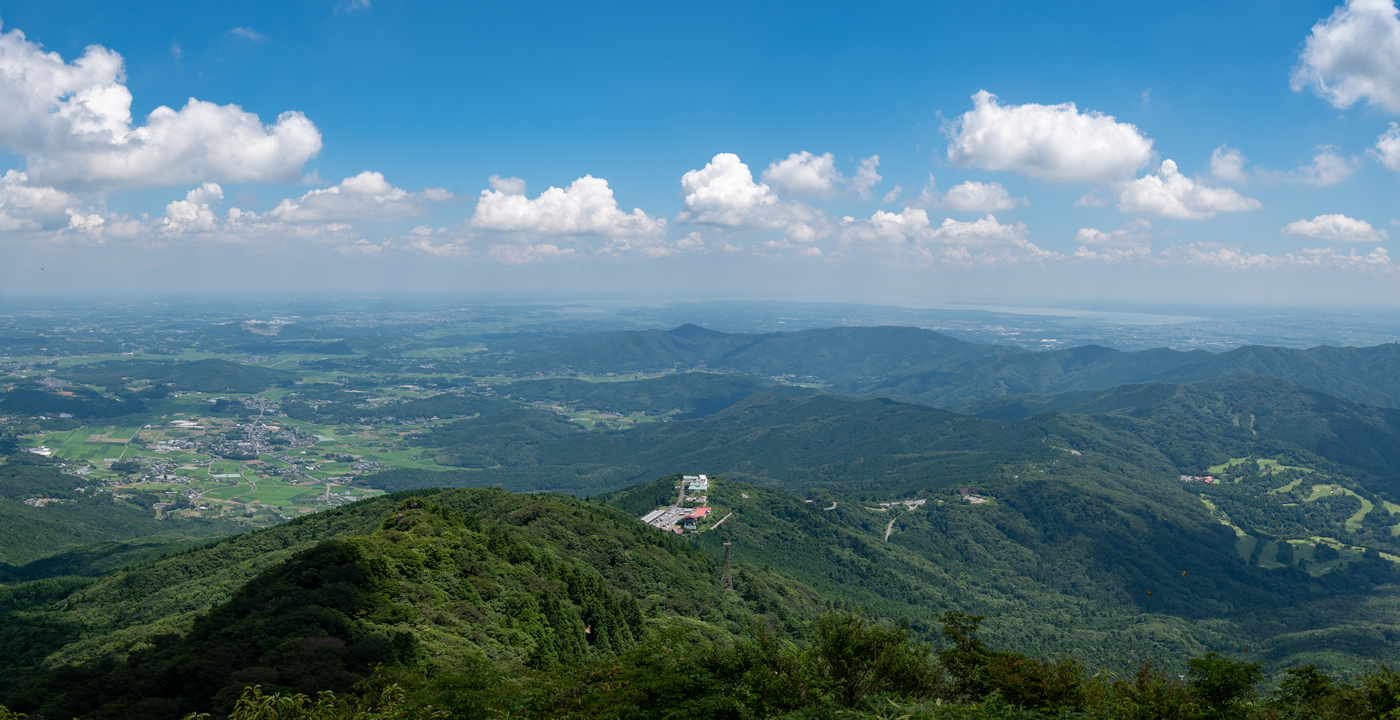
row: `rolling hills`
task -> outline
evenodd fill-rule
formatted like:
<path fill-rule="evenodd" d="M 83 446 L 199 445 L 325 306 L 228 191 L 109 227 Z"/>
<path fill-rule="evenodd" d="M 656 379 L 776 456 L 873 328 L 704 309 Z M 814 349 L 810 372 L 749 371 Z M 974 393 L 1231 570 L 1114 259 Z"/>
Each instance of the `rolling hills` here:
<path fill-rule="evenodd" d="M 951 610 L 987 616 L 981 634 L 993 647 L 1045 657 L 1062 653 L 1087 667 L 1127 677 L 1143 659 L 1180 676 L 1206 651 L 1249 653 L 1272 672 L 1308 663 L 1347 678 L 1400 658 L 1400 416 L 1395 347 L 1122 352 L 1091 346 L 1042 353 L 980 345 L 913 328 L 841 328 L 760 335 L 726 334 L 688 325 L 670 331 L 487 337 L 487 348 L 394 359 L 388 333 L 326 333 L 295 325 L 256 341 L 291 351 L 303 344 L 353 343 L 344 358 L 301 365 L 308 384 L 267 393 L 242 413 L 280 412 L 319 444 L 373 436 L 371 469 L 387 454 L 444 470 L 388 468 L 356 480 L 395 493 L 212 542 L 235 527 L 192 526 L 181 536 L 147 509 L 155 497 L 91 497 L 82 480 L 23 454 L 0 465 L 0 702 L 49 717 L 179 717 L 190 710 L 226 712 L 246 684 L 280 692 L 350 692 L 361 682 L 438 688 L 499 686 L 531 698 L 543 682 L 577 682 L 542 704 L 594 702 L 606 684 L 682 647 L 723 648 L 687 670 L 743 676 L 817 637 L 822 612 L 854 613 L 935 644 Z M 63 396 L 27 377 L 6 397 L 140 403 L 102 395 L 131 386 L 246 395 L 293 383 L 300 375 L 211 359 L 199 362 L 123 361 L 74 366 L 53 376 L 96 388 Z M 710 474 L 712 514 L 697 533 L 679 537 L 642 525 L 636 517 L 675 501 L 679 472 Z M 220 325 L 203 336 L 231 348 L 247 342 L 245 329 Z M 716 583 L 725 543 L 733 543 L 735 592 Z M 586 430 L 581 411 L 634 416 Z M 21 503 L 40 496 L 57 500 L 39 509 Z M 608 375 L 659 375 L 624 382 Z"/>
<path fill-rule="evenodd" d="M 701 372 L 686 372 L 630 382 L 590 382 L 572 378 L 549 379 L 512 383 L 506 392 L 511 396 L 528 401 L 539 401 L 619 413 L 643 413 L 662 415 L 673 413 L 680 419 L 700 417 L 718 412 L 760 392 L 770 393 L 780 397 L 800 397 L 818 394 L 817 390 L 768 381 L 744 375 Z"/>
<path fill-rule="evenodd" d="M 84 561 L 77 558 L 55 558 L 51 556 L 91 544 L 131 540 L 153 536 L 165 536 L 169 542 L 178 542 L 185 538 L 215 537 L 240 531 L 241 527 L 229 521 L 198 520 L 173 527 L 153 516 L 150 506 L 160 498 L 148 494 L 138 497 L 117 498 L 110 493 L 89 492 L 84 486 L 90 483 L 78 476 L 65 474 L 26 452 L 0 464 L 0 565 L 0 576 L 29 577 L 47 575 L 44 565 L 54 565 L 67 571 L 101 562 L 101 556 L 131 551 L 125 547 L 112 547 Z M 33 497 L 53 500 L 41 507 L 24 503 Z M 33 564 L 49 557 L 49 563 Z"/>
<path fill-rule="evenodd" d="M 1261 374 L 1294 381 L 1312 389 L 1383 407 L 1400 407 L 1400 344 L 1364 348 L 1315 347 L 1304 351 L 1251 345 L 1220 354 L 1199 350 L 1185 352 L 1166 349 L 1126 352 L 1092 345 L 1037 353 L 1006 346 L 968 343 L 934 331 L 902 327 L 843 327 L 758 335 L 721 333 L 689 325 L 672 330 L 504 340 L 493 347 L 512 354 L 492 367 L 519 372 L 631 373 L 700 368 L 763 377 L 789 376 L 823 382 L 832 390 L 848 394 L 895 396 L 937 406 L 950 406 L 1001 395 L 1101 390 L 1121 384 L 1152 382 L 1185 382 L 1233 374 Z"/>
<path fill-rule="evenodd" d="M 75 365 L 58 375 L 75 382 L 112 388 L 124 386 L 133 381 L 149 381 L 179 390 L 195 392 L 215 392 L 257 393 L 277 385 L 289 385 L 298 379 L 297 375 L 290 372 L 231 362 L 216 357 L 192 362 L 138 360 L 112 361 Z"/>
<path fill-rule="evenodd" d="M 716 566 L 710 557 L 605 505 L 559 496 L 519 496 L 491 490 L 458 490 L 376 499 L 161 559 L 93 581 L 60 580 L 9 587 L 0 601 L 6 627 L 3 692 L 10 707 L 55 716 L 177 718 L 195 709 L 227 713 L 245 685 L 257 683 L 267 691 L 348 692 L 377 665 L 406 663 L 458 674 L 484 663 L 509 667 L 551 667 L 626 650 L 656 630 L 719 638 L 746 633 L 756 604 L 788 631 L 804 635 L 823 600 L 798 582 L 759 568 L 747 568 L 748 598 L 722 593 L 715 583 Z M 53 671 L 40 670 L 37 660 L 47 655 Z"/>
<path fill-rule="evenodd" d="M 671 495 L 670 485 L 633 485 L 680 469 L 705 472 L 755 486 L 746 492 L 763 503 L 716 496 L 710 503 L 737 514 L 699 542 L 708 547 L 732 535 L 757 559 L 879 617 L 918 617 L 930 629 L 935 609 L 956 607 L 990 615 L 988 625 L 1009 647 L 1075 651 L 1089 646 L 1117 648 L 1112 637 L 1168 656 L 1230 637 L 1250 646 L 1305 628 L 1326 639 L 1275 658 L 1305 658 L 1332 668 L 1357 668 L 1377 646 L 1357 640 L 1384 626 L 1396 565 L 1379 554 L 1400 557 L 1392 509 L 1396 476 L 1389 463 L 1394 412 L 1342 400 L 1275 378 L 1240 374 L 1183 385 L 1126 386 L 1104 393 L 984 401 L 978 417 L 885 399 L 860 400 L 827 395 L 784 399 L 761 392 L 713 415 L 602 433 L 572 433 L 533 441 L 522 464 L 443 472 L 391 470 L 370 477 L 382 489 L 462 485 L 592 493 L 634 484 L 604 498 L 639 515 Z M 887 543 L 882 536 L 894 511 L 876 503 L 926 499 L 920 510 L 901 511 Z M 468 437 L 469 419 L 428 435 L 441 442 Z M 1206 474 L 1217 464 L 1227 484 L 1182 483 L 1181 474 Z M 1347 619 L 1335 603 L 1353 592 L 1369 598 Z M 1288 630 L 1261 631 L 1260 617 L 1290 617 Z M 970 491 L 988 502 L 973 505 L 962 496 Z"/>

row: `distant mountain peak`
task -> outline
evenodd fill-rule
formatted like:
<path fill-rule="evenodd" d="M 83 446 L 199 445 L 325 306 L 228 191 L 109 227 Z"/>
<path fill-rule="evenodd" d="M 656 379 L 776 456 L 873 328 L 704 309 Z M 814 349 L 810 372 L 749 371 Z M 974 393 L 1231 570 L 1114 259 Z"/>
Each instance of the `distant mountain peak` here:
<path fill-rule="evenodd" d="M 699 337 L 724 337 L 728 334 L 698 326 L 690 323 L 686 323 L 672 330 L 665 331 L 667 334 L 686 339 L 691 339 Z"/>

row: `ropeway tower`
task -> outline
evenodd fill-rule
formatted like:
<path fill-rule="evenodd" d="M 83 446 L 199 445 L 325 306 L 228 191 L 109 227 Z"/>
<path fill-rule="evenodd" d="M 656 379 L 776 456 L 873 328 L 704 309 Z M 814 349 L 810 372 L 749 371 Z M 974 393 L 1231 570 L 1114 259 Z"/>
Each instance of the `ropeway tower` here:
<path fill-rule="evenodd" d="M 724 590 L 734 590 L 733 586 L 730 561 L 732 542 L 726 542 L 722 544 L 725 551 L 721 580 Z"/>

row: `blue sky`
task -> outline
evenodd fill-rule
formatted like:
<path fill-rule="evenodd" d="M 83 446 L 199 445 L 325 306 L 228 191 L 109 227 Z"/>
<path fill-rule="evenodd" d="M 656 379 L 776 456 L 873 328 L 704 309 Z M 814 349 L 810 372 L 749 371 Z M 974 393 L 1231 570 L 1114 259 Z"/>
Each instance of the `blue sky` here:
<path fill-rule="evenodd" d="M 1398 274 L 1386 250 L 1399 229 L 1400 133 L 1400 24 L 1393 1 L 1172 3 L 1158 8 L 1132 3 L 635 3 L 435 4 L 390 0 L 198 3 L 0 2 L 0 102 L 12 119 L 0 127 L 7 177 L 0 189 L 0 293 L 17 294 L 122 291 L 218 292 L 443 292 L 532 296 L 735 297 L 930 302 L 961 299 L 1053 302 L 1178 299 L 1183 294 L 1224 301 L 1395 304 Z"/>

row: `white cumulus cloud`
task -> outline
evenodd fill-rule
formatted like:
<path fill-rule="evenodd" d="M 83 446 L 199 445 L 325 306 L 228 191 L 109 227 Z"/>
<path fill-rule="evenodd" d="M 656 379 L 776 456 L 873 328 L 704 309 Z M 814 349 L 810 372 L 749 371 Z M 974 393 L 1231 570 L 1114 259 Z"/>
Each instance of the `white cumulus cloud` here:
<path fill-rule="evenodd" d="M 992 215 L 972 221 L 964 222 L 946 218 L 937 227 L 932 224 L 925 209 L 906 206 L 900 213 L 877 211 L 867 220 L 846 219 L 840 238 L 842 244 L 849 247 L 860 247 L 898 254 L 911 254 L 923 261 L 932 262 L 938 261 L 959 265 L 990 265 L 1058 257 L 1055 253 L 1041 249 L 1028 240 L 1029 232 L 1024 223 L 1002 224 Z"/>
<path fill-rule="evenodd" d="M 1333 147 L 1325 146 L 1315 155 L 1311 164 L 1302 166 L 1284 175 L 1283 179 L 1289 182 L 1319 186 L 1327 186 L 1339 183 L 1351 175 L 1357 168 L 1359 164 L 1356 159 L 1349 159 L 1339 155 Z"/>
<path fill-rule="evenodd" d="M 771 163 L 762 174 L 762 181 L 781 194 L 796 197 L 818 197 L 825 198 L 833 196 L 845 182 L 845 178 L 836 168 L 833 154 L 828 152 L 821 155 L 815 155 L 806 151 L 791 154 L 788 158 Z"/>
<path fill-rule="evenodd" d="M 1126 247 L 1105 247 L 1095 250 L 1081 244 L 1073 255 L 1076 260 L 1094 261 L 1109 264 L 1114 264 L 1150 258 L 1151 254 L 1150 248 L 1144 246 Z"/>
<path fill-rule="evenodd" d="M 71 223 L 68 210 L 79 204 L 78 198 L 50 187 L 29 185 L 27 174 L 10 169 L 0 179 L 0 231 L 38 230 L 61 228 Z"/>
<path fill-rule="evenodd" d="M 1001 105 L 995 95 L 983 90 L 973 96 L 974 109 L 964 114 L 949 127 L 948 157 L 953 166 L 1017 172 L 1033 177 L 1059 182 L 1116 183 L 1130 178 L 1151 160 L 1153 141 L 1145 136 L 1132 124 L 1118 122 L 1114 117 L 1091 111 L 1081 113 L 1073 103 L 1054 105 Z"/>
<path fill-rule="evenodd" d="M 346 178 L 337 186 L 310 191 L 296 199 L 285 199 L 267 213 L 268 217 L 286 222 L 308 222 L 399 219 L 426 215 L 431 212 L 430 201 L 443 201 L 453 199 L 453 194 L 441 188 L 427 188 L 418 192 L 410 193 L 387 182 L 380 172 L 365 171 L 355 176 Z"/>
<path fill-rule="evenodd" d="M 172 201 L 166 208 L 166 217 L 162 219 L 164 232 L 208 232 L 214 229 L 218 219 L 215 213 L 223 198 L 222 188 L 217 183 L 206 183 L 188 192 L 185 200 Z"/>
<path fill-rule="evenodd" d="M 484 230 L 542 235 L 569 235 L 592 234 L 615 237 L 665 235 L 667 223 L 665 219 L 648 215 L 638 208 L 627 214 L 621 210 L 606 180 L 587 175 L 576 180 L 566 188 L 551 187 L 535 199 L 494 189 L 482 191 L 474 214 L 469 223 L 471 227 Z M 546 250 L 536 250 L 535 255 L 550 252 Z"/>
<path fill-rule="evenodd" d="M 951 210 L 969 212 L 981 212 L 1012 210 L 1022 203 L 1022 199 L 1012 197 L 1004 186 L 997 182 L 985 183 L 974 181 L 967 181 L 953 187 L 943 196 L 940 205 Z"/>
<path fill-rule="evenodd" d="M 983 218 L 968 222 L 959 222 L 947 217 L 939 227 L 932 229 L 929 236 L 931 240 L 947 244 L 956 244 L 968 246 L 982 246 L 1005 243 L 1012 244 L 1022 244 L 1029 234 L 1025 224 L 1019 222 L 1012 225 L 999 223 L 994 216 L 990 214 Z"/>
<path fill-rule="evenodd" d="M 678 217 L 681 222 L 714 225 L 737 229 L 766 229 L 811 228 L 810 223 L 821 219 L 821 213 L 804 203 L 783 199 L 767 183 L 755 183 L 748 167 L 738 156 L 730 153 L 717 154 L 703 169 L 687 171 L 681 178 L 683 208 Z"/>
<path fill-rule="evenodd" d="M 0 144 L 25 157 L 27 173 L 35 183 L 54 186 L 167 185 L 215 180 L 237 182 L 295 179 L 304 163 L 321 151 L 322 139 L 314 124 L 299 112 L 285 112 L 267 127 L 257 116 L 235 105 L 218 105 L 191 99 L 178 111 L 162 105 L 149 113 L 143 126 L 134 126 L 131 114 L 132 95 L 125 85 L 125 63 L 119 54 L 93 44 L 71 63 L 31 42 L 17 29 L 0 34 Z"/>
<path fill-rule="evenodd" d="M 1145 219 L 1139 218 L 1125 224 L 1114 230 L 1106 232 L 1091 228 L 1082 228 L 1077 231 L 1075 239 L 1078 243 L 1118 249 L 1133 249 L 1144 248 L 1150 244 L 1150 236 L 1151 222 Z"/>
<path fill-rule="evenodd" d="M 1269 269 L 1295 267 L 1328 268 L 1358 271 L 1392 272 L 1394 268 L 1385 249 L 1378 247 L 1365 255 L 1353 251 L 1344 255 L 1324 248 L 1320 251 L 1306 250 L 1299 254 L 1270 255 L 1266 253 L 1252 253 L 1237 247 L 1212 248 L 1189 243 L 1185 245 L 1172 246 L 1158 255 L 1157 259 L 1161 264 L 1214 267 L 1235 270 Z"/>
<path fill-rule="evenodd" d="M 1367 222 L 1340 214 L 1319 215 L 1311 220 L 1301 219 L 1288 224 L 1282 230 L 1283 234 L 1314 239 L 1330 243 L 1379 242 L 1388 239 L 1388 233 L 1383 229 L 1374 227 Z"/>
<path fill-rule="evenodd" d="M 517 177 L 503 177 L 493 174 L 487 179 L 491 190 L 510 195 L 524 195 L 527 191 L 527 184 L 525 180 Z"/>
<path fill-rule="evenodd" d="M 576 251 L 572 248 L 562 248 L 553 244 L 522 245 L 506 244 L 500 244 L 490 247 L 487 253 L 489 257 L 505 264 L 514 264 L 518 265 L 549 260 L 555 260 L 573 256 Z"/>
<path fill-rule="evenodd" d="M 1291 80 L 1292 90 L 1310 89 L 1337 108 L 1348 108 L 1362 99 L 1393 112 L 1400 112 L 1400 20 L 1394 0 L 1349 0 L 1329 17 L 1315 24 L 1307 38 Z"/>
<path fill-rule="evenodd" d="M 862 200 L 869 200 L 872 196 L 872 191 L 883 179 L 878 170 L 880 160 L 877 154 L 860 161 L 856 176 L 849 183 L 850 189 Z"/>
<path fill-rule="evenodd" d="M 845 189 L 862 200 L 870 200 L 872 189 L 880 183 L 883 178 L 878 172 L 879 156 L 875 155 L 861 160 L 855 176 L 849 179 L 836 168 L 834 155 L 829 152 L 818 156 L 806 151 L 789 154 L 787 158 L 773 162 L 761 175 L 761 180 L 781 195 L 802 198 L 831 198 Z"/>
<path fill-rule="evenodd" d="M 848 219 L 841 234 L 841 242 L 849 244 L 898 244 L 931 240 L 930 221 L 926 210 L 913 207 L 906 207 L 899 213 L 876 211 L 869 220 Z"/>
<path fill-rule="evenodd" d="M 1209 163 L 1210 173 L 1213 177 L 1223 181 L 1236 183 L 1245 182 L 1248 178 L 1244 168 L 1246 161 L 1240 150 L 1221 145 L 1212 152 Z"/>
<path fill-rule="evenodd" d="M 1378 138 L 1375 147 L 1369 152 L 1384 166 L 1390 170 L 1400 172 L 1400 125 L 1392 122 L 1388 130 Z"/>
<path fill-rule="evenodd" d="M 1132 214 L 1149 215 L 1180 219 L 1206 219 L 1219 213 L 1257 209 L 1261 207 L 1259 201 L 1242 195 L 1232 189 L 1205 186 L 1181 174 L 1172 160 L 1164 160 L 1161 165 L 1159 173 L 1132 180 L 1121 192 L 1118 207 L 1121 211 Z"/>

